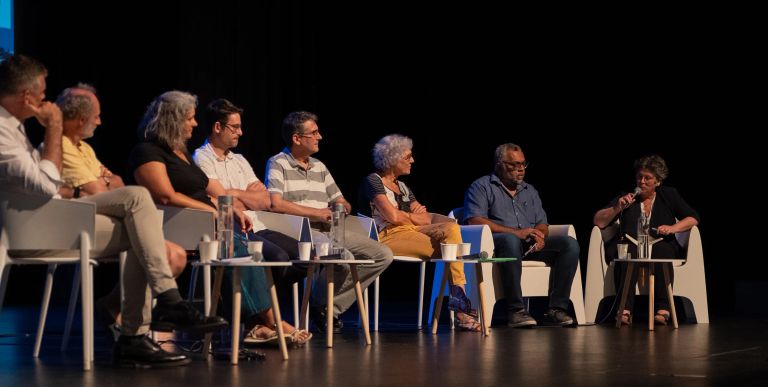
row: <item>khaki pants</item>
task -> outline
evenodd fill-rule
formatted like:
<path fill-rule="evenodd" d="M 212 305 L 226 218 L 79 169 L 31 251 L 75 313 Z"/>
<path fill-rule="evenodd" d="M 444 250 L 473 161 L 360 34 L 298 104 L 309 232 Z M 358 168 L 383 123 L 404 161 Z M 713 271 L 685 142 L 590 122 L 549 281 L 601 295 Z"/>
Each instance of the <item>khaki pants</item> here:
<path fill-rule="evenodd" d="M 445 222 L 421 226 L 408 225 L 388 227 L 379 233 L 380 242 L 389 247 L 395 255 L 429 258 L 440 258 L 440 243 L 462 243 L 460 228 L 458 224 Z M 451 285 L 466 285 L 463 262 L 449 263 Z"/>
<path fill-rule="evenodd" d="M 151 314 L 152 294 L 156 295 L 177 287 L 169 266 L 167 260 L 160 214 L 146 189 L 138 186 L 130 186 L 76 200 L 96 204 L 95 238 L 90 256 L 95 259 L 117 255 L 123 251 L 127 251 L 127 258 L 123 273 L 124 300 L 121 306 L 122 321 L 121 332 L 126 335 L 138 335 L 148 333 Z M 38 252 L 26 252 L 25 256 L 76 256 L 75 252 L 65 251 L 42 251 Z"/>

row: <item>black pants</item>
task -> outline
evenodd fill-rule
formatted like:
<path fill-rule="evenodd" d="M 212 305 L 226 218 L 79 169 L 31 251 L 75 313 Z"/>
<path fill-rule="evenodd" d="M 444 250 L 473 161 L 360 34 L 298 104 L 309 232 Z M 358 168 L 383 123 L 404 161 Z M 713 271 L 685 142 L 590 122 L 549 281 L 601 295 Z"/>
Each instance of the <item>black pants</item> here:
<path fill-rule="evenodd" d="M 298 249 L 298 240 L 276 231 L 265 229 L 254 233 L 248 238 L 251 240 L 265 242 L 262 250 L 265 260 L 275 262 L 287 262 L 292 259 L 297 259 L 299 254 Z M 275 284 L 279 287 L 290 286 L 295 282 L 303 280 L 306 276 L 306 267 L 294 266 L 287 267 L 276 267 L 272 269 L 275 280 Z"/>

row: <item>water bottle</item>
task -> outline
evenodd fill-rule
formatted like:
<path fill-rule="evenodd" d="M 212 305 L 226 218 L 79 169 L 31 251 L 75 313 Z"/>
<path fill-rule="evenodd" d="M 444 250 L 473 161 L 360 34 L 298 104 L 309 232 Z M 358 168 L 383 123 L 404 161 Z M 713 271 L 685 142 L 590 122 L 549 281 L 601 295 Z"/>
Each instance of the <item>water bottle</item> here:
<path fill-rule="evenodd" d="M 649 217 L 646 216 L 645 212 L 641 211 L 641 215 L 638 219 L 637 228 L 638 231 L 637 236 L 637 245 L 638 259 L 650 259 L 649 242 Z"/>
<path fill-rule="evenodd" d="M 219 259 L 223 259 L 232 258 L 234 254 L 234 224 L 233 197 L 229 195 L 223 195 L 218 197 L 217 228 L 217 239 L 219 243 Z"/>
<path fill-rule="evenodd" d="M 332 214 L 330 234 L 331 244 L 331 254 L 338 254 L 340 260 L 344 258 L 345 232 L 345 221 L 346 211 L 342 203 L 336 203 L 333 210 Z"/>

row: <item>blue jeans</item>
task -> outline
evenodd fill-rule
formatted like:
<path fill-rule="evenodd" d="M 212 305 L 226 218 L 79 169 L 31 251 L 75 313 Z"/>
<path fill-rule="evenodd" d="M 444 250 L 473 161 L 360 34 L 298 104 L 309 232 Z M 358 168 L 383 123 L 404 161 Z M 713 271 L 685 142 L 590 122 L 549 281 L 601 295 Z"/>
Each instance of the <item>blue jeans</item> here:
<path fill-rule="evenodd" d="M 578 263 L 580 250 L 578 243 L 574 238 L 567 236 L 552 236 L 545 239 L 544 249 L 530 254 L 523 259 L 528 260 L 542 261 L 551 267 L 549 282 L 549 307 L 568 310 L 571 287 Z M 522 265 L 523 255 L 523 241 L 512 233 L 494 233 L 493 238 L 495 246 L 495 257 L 513 257 L 519 259 L 515 261 L 499 264 L 504 282 L 504 289 L 509 311 L 516 311 L 524 308 L 521 286 Z"/>

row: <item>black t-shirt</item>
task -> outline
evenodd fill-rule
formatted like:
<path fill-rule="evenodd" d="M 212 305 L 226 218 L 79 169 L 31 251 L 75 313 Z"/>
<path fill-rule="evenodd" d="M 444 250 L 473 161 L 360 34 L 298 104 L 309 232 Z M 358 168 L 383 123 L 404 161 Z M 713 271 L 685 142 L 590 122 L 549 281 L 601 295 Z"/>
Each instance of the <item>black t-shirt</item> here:
<path fill-rule="evenodd" d="M 205 191 L 209 180 L 205 173 L 192 161 L 193 159 L 189 153 L 185 151 L 185 154 L 190 163 L 185 162 L 168 148 L 155 143 L 143 142 L 135 146 L 131 151 L 128 162 L 131 178 L 137 168 L 146 163 L 155 161 L 165 164 L 169 179 L 175 191 L 186 195 L 194 199 L 215 207 Z"/>

